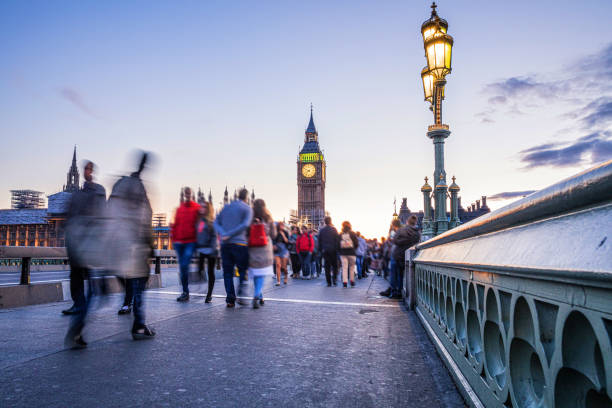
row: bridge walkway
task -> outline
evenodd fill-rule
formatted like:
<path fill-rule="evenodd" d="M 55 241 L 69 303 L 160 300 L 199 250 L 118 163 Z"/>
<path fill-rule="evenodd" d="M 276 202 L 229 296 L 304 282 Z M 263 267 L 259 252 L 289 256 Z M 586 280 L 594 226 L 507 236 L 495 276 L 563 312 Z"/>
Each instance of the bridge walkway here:
<path fill-rule="evenodd" d="M 156 339 L 134 343 L 129 334 L 132 317 L 116 315 L 123 296 L 111 295 L 99 299 L 93 309 L 84 335 L 89 344 L 85 350 L 65 350 L 62 341 L 69 319 L 59 313 L 69 302 L 0 310 L 0 406 L 21 407 L 39 406 L 54 407 L 102 406 L 111 407 L 152 406 L 188 407 L 193 406 L 229 407 L 463 407 L 463 401 L 415 315 L 396 301 L 378 297 L 378 292 L 387 286 L 382 278 L 371 276 L 358 282 L 355 288 L 326 287 L 323 276 L 314 281 L 291 280 L 287 286 L 274 287 L 272 278 L 267 279 L 264 293 L 267 305 L 257 310 L 238 304 L 234 310 L 225 307 L 223 281 L 217 279 L 213 304 L 204 304 L 205 283 L 192 285 L 192 301 L 182 304 L 174 301 L 180 289 L 174 285 L 146 292 L 147 320 L 157 331 Z"/>

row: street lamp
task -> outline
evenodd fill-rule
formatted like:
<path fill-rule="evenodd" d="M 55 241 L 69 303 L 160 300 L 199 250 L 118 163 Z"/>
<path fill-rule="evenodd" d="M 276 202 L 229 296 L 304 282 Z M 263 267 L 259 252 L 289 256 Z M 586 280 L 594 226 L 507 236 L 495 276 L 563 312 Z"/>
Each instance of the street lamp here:
<path fill-rule="evenodd" d="M 451 71 L 451 63 L 453 38 L 447 34 L 448 22 L 437 15 L 435 1 L 431 7 L 431 17 L 423 23 L 421 27 L 427 66 L 422 69 L 421 76 L 425 100 L 431 103 L 430 109 L 434 111 L 434 125 L 429 126 L 427 136 L 433 141 L 435 153 L 434 189 L 426 182 L 421 190 L 424 195 L 425 212 L 431 207 L 431 197 L 433 196 L 435 203 L 434 220 L 424 219 L 423 235 L 435 235 L 445 232 L 450 227 L 457 225 L 456 219 L 449 223 L 446 211 L 446 202 L 449 189 L 446 182 L 446 173 L 444 167 L 444 146 L 445 140 L 450 134 L 448 126 L 442 124 L 442 101 L 444 97 L 445 78 Z M 458 191 L 453 187 L 454 194 L 452 198 L 451 210 L 456 209 L 456 198 Z"/>
<path fill-rule="evenodd" d="M 424 89 L 425 99 L 431 103 L 434 111 L 434 121 L 436 127 L 442 125 L 442 101 L 444 98 L 444 87 L 446 83 L 445 78 L 451 71 L 451 65 L 453 38 L 447 34 L 448 23 L 437 15 L 435 2 L 431 6 L 432 10 L 431 17 L 422 24 L 421 31 L 423 38 L 427 67 L 422 70 L 421 75 Z"/>

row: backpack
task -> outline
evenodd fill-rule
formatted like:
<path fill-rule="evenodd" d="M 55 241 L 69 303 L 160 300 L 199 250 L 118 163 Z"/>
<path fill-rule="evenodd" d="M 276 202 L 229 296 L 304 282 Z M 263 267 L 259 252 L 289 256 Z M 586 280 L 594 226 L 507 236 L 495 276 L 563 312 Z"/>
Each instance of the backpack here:
<path fill-rule="evenodd" d="M 342 235 L 341 233 L 340 247 L 341 249 L 345 249 L 354 248 L 354 244 L 349 233 L 343 233 Z"/>
<path fill-rule="evenodd" d="M 267 235 L 265 229 L 265 225 L 262 223 L 255 223 L 250 226 L 248 245 L 250 247 L 262 247 L 268 245 L 268 240 Z"/>

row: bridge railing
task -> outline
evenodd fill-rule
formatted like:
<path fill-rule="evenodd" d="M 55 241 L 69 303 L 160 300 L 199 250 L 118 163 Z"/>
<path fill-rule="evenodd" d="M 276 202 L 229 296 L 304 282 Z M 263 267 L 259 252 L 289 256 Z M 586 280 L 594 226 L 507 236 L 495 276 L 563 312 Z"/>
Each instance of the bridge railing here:
<path fill-rule="evenodd" d="M 408 251 L 405 296 L 407 304 L 414 308 L 467 400 L 473 406 L 500 407 L 612 407 L 612 160 L 420 244 Z"/>
<path fill-rule="evenodd" d="M 0 246 L 0 259 L 21 259 L 21 266 L 20 285 L 26 285 L 30 284 L 30 268 L 32 259 L 68 259 L 66 248 L 62 247 L 29 247 L 7 246 Z M 169 259 L 176 260 L 176 252 L 172 250 L 159 250 L 155 249 L 151 260 L 155 266 L 155 274 L 161 274 L 162 259 Z"/>

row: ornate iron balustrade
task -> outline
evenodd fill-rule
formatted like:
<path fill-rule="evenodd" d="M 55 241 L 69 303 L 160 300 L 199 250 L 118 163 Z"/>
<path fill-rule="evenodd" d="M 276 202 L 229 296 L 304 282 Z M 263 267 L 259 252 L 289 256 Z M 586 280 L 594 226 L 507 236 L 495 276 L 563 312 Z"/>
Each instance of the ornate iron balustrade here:
<path fill-rule="evenodd" d="M 474 406 L 503 407 L 612 407 L 612 160 L 418 245 L 410 253 L 405 294 L 408 304 L 413 306 L 468 401 Z"/>

